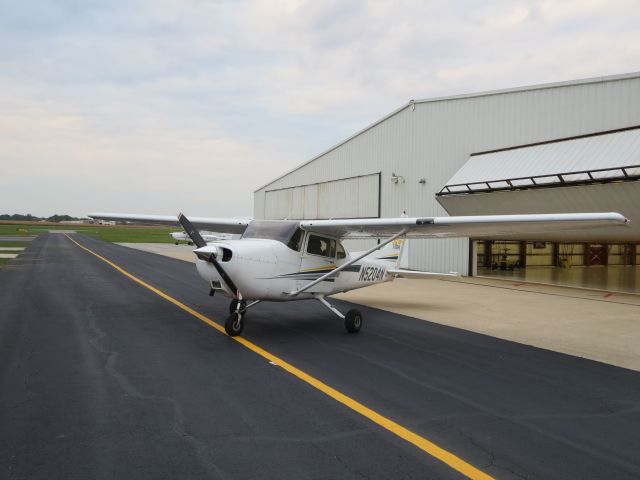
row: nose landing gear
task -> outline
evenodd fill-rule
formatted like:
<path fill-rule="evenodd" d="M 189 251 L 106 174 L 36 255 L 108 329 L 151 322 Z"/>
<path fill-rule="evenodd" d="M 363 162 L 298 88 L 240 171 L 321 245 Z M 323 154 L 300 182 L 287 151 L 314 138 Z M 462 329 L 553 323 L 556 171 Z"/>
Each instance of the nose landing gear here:
<path fill-rule="evenodd" d="M 260 303 L 260 300 L 256 300 L 248 304 L 245 299 L 233 299 L 229 306 L 230 315 L 225 322 L 225 332 L 230 336 L 237 336 L 242 333 L 244 326 L 244 317 L 248 309 L 256 304 Z"/>
<path fill-rule="evenodd" d="M 230 302 L 229 309 L 229 313 L 232 314 L 238 310 L 238 303 L 240 303 L 240 310 L 244 312 L 246 308 L 246 301 L 244 300 L 239 301 L 235 299 Z"/>
<path fill-rule="evenodd" d="M 244 315 L 238 311 L 234 311 L 225 321 L 225 332 L 230 336 L 236 336 L 241 334 L 244 326 L 243 317 Z"/>

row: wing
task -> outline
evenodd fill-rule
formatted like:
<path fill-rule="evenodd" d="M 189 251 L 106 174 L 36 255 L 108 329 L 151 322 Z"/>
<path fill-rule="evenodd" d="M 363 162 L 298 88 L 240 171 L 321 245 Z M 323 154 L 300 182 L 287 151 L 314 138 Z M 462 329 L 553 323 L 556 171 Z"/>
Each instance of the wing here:
<path fill-rule="evenodd" d="M 625 225 L 630 221 L 618 213 L 572 213 L 566 214 L 501 215 L 481 216 L 466 216 L 411 218 L 351 219 L 335 220 L 309 220 L 301 221 L 301 227 L 306 230 L 346 238 L 358 238 L 389 237 L 406 229 L 406 238 L 440 238 L 457 237 L 490 238 L 513 235 L 531 235 L 562 230 L 581 229 Z"/>
<path fill-rule="evenodd" d="M 189 219 L 194 226 L 199 229 L 205 229 L 223 233 L 242 234 L 251 221 L 248 219 L 229 219 L 217 218 L 195 217 L 189 217 Z M 106 220 L 134 222 L 138 223 L 157 224 L 174 226 L 179 225 L 178 219 L 178 215 L 173 216 L 135 214 L 109 213 L 92 213 L 88 215 L 90 218 Z"/>

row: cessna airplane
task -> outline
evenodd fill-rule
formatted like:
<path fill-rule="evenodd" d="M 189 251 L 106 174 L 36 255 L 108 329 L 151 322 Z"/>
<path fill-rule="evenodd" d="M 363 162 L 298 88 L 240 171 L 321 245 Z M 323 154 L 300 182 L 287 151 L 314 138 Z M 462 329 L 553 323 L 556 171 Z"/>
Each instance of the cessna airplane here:
<path fill-rule="evenodd" d="M 234 336 L 242 334 L 246 312 L 262 301 L 288 301 L 308 299 L 316 299 L 342 320 L 348 333 L 357 333 L 363 325 L 363 315 L 353 308 L 344 315 L 327 300 L 330 295 L 392 280 L 397 276 L 411 275 L 416 273 L 397 268 L 405 238 L 437 238 L 460 237 L 487 238 L 514 234 L 529 236 L 551 230 L 584 229 L 628 224 L 628 220 L 619 213 L 589 213 L 411 218 L 406 217 L 390 218 L 322 220 L 265 220 L 198 218 L 187 219 L 181 212 L 177 217 L 153 215 L 94 213 L 88 216 L 98 219 L 174 225 L 179 223 L 195 244 L 196 266 L 200 275 L 210 286 L 210 296 L 218 291 L 231 299 L 229 315 L 224 324 L 227 335 Z M 378 238 L 380 243 L 365 251 L 349 252 L 342 246 L 341 239 Z M 243 236 L 236 240 L 222 240 L 207 244 L 200 234 L 198 228 Z"/>

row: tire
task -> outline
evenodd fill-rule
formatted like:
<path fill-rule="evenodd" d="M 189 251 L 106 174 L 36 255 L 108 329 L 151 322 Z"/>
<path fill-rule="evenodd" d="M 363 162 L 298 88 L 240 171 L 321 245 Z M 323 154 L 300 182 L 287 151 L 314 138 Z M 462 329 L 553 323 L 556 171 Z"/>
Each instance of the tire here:
<path fill-rule="evenodd" d="M 355 333 L 359 332 L 361 328 L 363 323 L 363 319 L 362 315 L 359 310 L 355 309 L 350 309 L 347 313 L 345 317 L 345 327 L 348 333 Z"/>
<path fill-rule="evenodd" d="M 235 299 L 231 301 L 229 307 L 229 313 L 231 316 L 235 311 L 236 313 L 238 300 Z M 244 307 L 246 306 L 246 301 L 244 300 L 242 300 L 241 309 L 242 310 L 244 311 Z"/>
<path fill-rule="evenodd" d="M 244 322 L 242 316 L 235 312 L 227 318 L 225 322 L 225 330 L 228 336 L 237 336 L 241 334 L 244 326 Z"/>

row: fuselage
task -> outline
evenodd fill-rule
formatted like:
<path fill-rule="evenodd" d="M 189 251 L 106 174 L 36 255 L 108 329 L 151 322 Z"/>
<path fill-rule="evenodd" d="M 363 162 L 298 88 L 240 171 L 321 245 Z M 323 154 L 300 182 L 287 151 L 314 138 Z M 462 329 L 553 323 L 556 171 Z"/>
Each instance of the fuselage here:
<path fill-rule="evenodd" d="M 198 252 L 211 252 L 216 254 L 219 264 L 233 281 L 245 300 L 287 301 L 313 298 L 319 294 L 326 296 L 390 280 L 394 278 L 387 270 L 394 267 L 397 256 L 384 256 L 377 252 L 363 258 L 305 291 L 295 296 L 289 294 L 354 258 L 358 253 L 350 254 L 343 248 L 338 239 L 323 237 L 302 231 L 302 237 L 293 245 L 287 245 L 282 241 L 263 238 L 252 238 L 215 242 L 199 249 Z M 198 258 L 197 269 L 201 277 L 207 281 L 213 289 L 231 297 L 235 296 L 212 263 Z"/>

